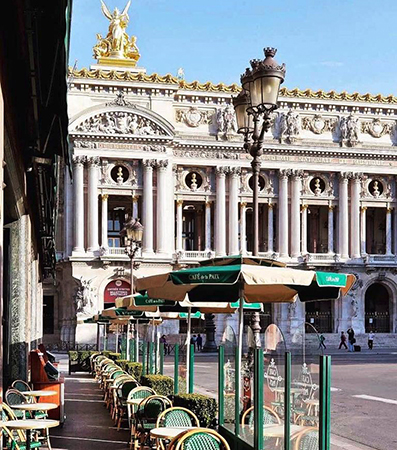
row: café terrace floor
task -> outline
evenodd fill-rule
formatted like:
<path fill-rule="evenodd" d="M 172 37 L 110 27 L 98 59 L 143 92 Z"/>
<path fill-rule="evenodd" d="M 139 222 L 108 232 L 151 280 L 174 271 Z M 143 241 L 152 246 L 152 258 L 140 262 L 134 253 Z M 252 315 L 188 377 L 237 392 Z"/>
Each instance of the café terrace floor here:
<path fill-rule="evenodd" d="M 109 413 L 102 400 L 103 396 L 96 381 L 88 374 L 77 374 L 67 375 L 68 369 L 68 361 L 66 356 L 56 355 L 60 362 L 61 370 L 65 377 L 65 406 L 66 420 L 63 426 L 55 429 L 51 431 L 51 443 L 53 450 L 85 450 L 89 449 L 102 450 L 125 450 L 129 449 L 129 430 L 126 428 L 119 431 L 114 426 Z"/>

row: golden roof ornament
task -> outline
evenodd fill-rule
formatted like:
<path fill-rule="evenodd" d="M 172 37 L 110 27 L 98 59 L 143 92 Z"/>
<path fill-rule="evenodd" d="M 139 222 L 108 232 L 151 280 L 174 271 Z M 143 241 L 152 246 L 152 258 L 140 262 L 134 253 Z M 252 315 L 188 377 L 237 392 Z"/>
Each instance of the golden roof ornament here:
<path fill-rule="evenodd" d="M 103 0 L 101 0 L 103 14 L 110 21 L 107 36 L 103 39 L 101 34 L 97 34 L 98 43 L 93 47 L 94 56 L 98 61 L 99 64 L 113 66 L 120 66 L 135 67 L 140 57 L 139 51 L 136 45 L 136 36 L 130 36 L 125 32 L 129 21 L 128 10 L 132 0 L 128 1 L 122 12 L 116 7 L 113 13 L 110 12 Z"/>

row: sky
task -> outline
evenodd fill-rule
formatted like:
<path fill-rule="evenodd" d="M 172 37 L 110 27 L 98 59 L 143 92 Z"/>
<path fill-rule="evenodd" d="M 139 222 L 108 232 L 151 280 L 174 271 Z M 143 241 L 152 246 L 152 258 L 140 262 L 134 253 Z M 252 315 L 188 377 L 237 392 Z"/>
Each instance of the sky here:
<path fill-rule="evenodd" d="M 137 36 L 137 45 L 142 55 L 138 66 L 146 68 L 148 75 L 155 72 L 161 75 L 169 73 L 175 75 L 180 67 L 184 69 L 186 81 L 237 83 L 251 59 L 263 58 L 263 48 L 270 46 L 278 49 L 276 60 L 287 65 L 287 72 L 284 86 L 290 88 L 330 90 L 390 95 L 397 95 L 397 0 L 177 0 L 132 0 L 129 12 L 130 21 L 127 30 L 128 34 Z M 106 37 L 109 21 L 102 15 L 100 0 L 73 0 L 72 32 L 69 64 L 73 66 L 77 60 L 77 68 L 88 67 L 96 62 L 92 56 L 92 48 L 95 44 L 97 32 Z M 111 12 L 116 7 L 123 9 L 128 0 L 104 0 Z"/>

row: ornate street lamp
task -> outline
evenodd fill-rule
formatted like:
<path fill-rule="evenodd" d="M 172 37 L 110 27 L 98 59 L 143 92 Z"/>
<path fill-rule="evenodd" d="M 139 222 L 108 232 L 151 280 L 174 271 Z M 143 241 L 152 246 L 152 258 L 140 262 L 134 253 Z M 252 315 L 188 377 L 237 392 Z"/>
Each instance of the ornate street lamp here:
<path fill-rule="evenodd" d="M 120 233 L 121 236 L 124 236 L 125 240 L 125 252 L 129 257 L 131 261 L 131 296 L 134 292 L 134 286 L 133 271 L 139 267 L 139 263 L 134 260 L 140 247 L 142 242 L 144 226 L 139 222 L 139 219 L 135 219 L 131 216 L 124 226 Z"/>
<path fill-rule="evenodd" d="M 259 250 L 259 176 L 261 163 L 260 157 L 263 153 L 264 136 L 271 126 L 271 113 L 278 108 L 277 102 L 280 86 L 284 81 L 286 70 L 285 64 L 279 65 L 274 58 L 277 50 L 273 48 L 264 48 L 265 60 L 254 59 L 250 61 L 251 67 L 246 69 L 245 73 L 241 76 L 242 90 L 233 100 L 239 133 L 244 135 L 244 147 L 253 157 L 251 164 L 253 172 L 253 256 L 258 256 Z M 252 326 L 256 344 L 259 340 L 260 324 L 259 313 L 255 312 L 252 317 Z"/>

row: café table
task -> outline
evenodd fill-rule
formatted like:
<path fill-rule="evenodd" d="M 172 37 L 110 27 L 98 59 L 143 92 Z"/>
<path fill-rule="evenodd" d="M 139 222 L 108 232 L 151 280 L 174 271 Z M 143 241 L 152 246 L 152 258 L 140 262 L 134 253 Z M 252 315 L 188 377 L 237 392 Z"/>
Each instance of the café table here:
<path fill-rule="evenodd" d="M 284 438 L 284 424 L 265 424 L 264 427 L 264 435 L 268 437 L 271 437 Z M 308 427 L 292 424 L 290 426 L 290 435 L 292 439 L 296 434 L 297 434 L 306 429 Z"/>
<path fill-rule="evenodd" d="M 57 395 L 57 391 L 47 390 L 32 390 L 30 391 L 23 391 L 22 394 L 26 397 L 33 397 L 37 398 L 37 402 L 39 402 L 40 397 L 47 397 Z"/>
<path fill-rule="evenodd" d="M 27 411 L 32 412 L 43 411 L 47 411 L 58 408 L 58 405 L 54 403 L 46 403 L 42 402 L 44 403 L 25 403 L 13 405 L 11 405 L 11 408 L 21 410 L 25 413 Z"/>
<path fill-rule="evenodd" d="M 150 433 L 153 438 L 156 438 L 156 448 L 158 449 L 160 448 L 158 444 L 159 440 L 163 439 L 170 440 L 182 433 L 197 428 L 197 427 L 192 426 L 190 427 L 161 427 L 150 430 Z"/>
<path fill-rule="evenodd" d="M 5 426 L 9 429 L 22 430 L 26 432 L 26 450 L 31 450 L 31 434 L 32 430 L 41 430 L 55 427 L 59 426 L 60 422 L 55 420 L 45 419 L 25 419 L 21 420 L 12 420 L 3 422 L 3 426 Z"/>

